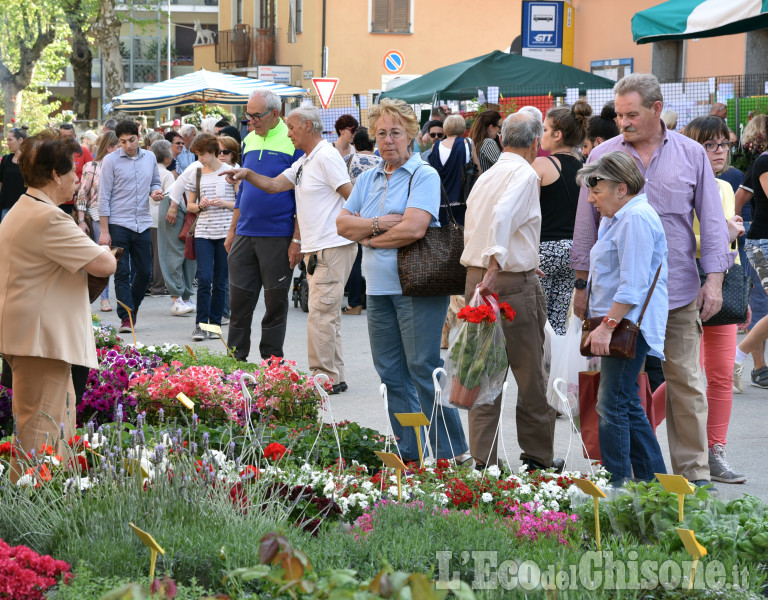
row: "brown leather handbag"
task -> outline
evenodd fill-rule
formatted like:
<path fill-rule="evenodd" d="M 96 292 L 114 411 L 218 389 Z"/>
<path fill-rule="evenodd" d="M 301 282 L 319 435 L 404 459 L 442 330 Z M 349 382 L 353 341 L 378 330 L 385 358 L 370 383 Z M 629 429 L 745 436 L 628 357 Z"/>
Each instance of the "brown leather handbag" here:
<path fill-rule="evenodd" d="M 398 274 L 403 296 L 431 296 L 464 295 L 466 280 L 466 268 L 459 262 L 464 249 L 464 229 L 455 219 L 451 210 L 450 203 L 441 184 L 442 195 L 447 207 L 448 220 L 439 227 L 428 227 L 424 237 L 404 247 L 398 249 L 397 262 Z M 412 179 L 418 169 L 411 176 L 408 188 L 409 196 Z"/>
<path fill-rule="evenodd" d="M 178 236 L 179 240 L 186 242 L 188 237 L 193 237 L 197 219 L 200 213 L 191 213 L 187 210 L 183 224 Z M 199 203 L 200 197 L 200 185 L 202 173 L 202 169 L 197 167 L 196 174 L 196 188 L 197 200 Z"/>
<path fill-rule="evenodd" d="M 660 274 L 661 266 L 660 264 L 648 293 L 637 323 L 633 323 L 627 319 L 622 319 L 614 330 L 609 345 L 609 357 L 627 359 L 635 359 L 637 338 L 643 317 Z M 588 339 L 591 332 L 595 330 L 603 321 L 604 316 L 587 318 L 583 323 L 580 350 L 581 356 L 593 357 Z M 587 297 L 587 307 L 589 304 L 589 297 L 591 290 L 591 283 Z"/>
<path fill-rule="evenodd" d="M 93 303 L 98 298 L 109 283 L 109 276 L 105 277 L 100 277 L 92 274 L 88 274 L 89 303 Z M 118 262 L 120 261 L 125 250 L 121 247 L 110 247 L 110 251 L 115 257 Z"/>

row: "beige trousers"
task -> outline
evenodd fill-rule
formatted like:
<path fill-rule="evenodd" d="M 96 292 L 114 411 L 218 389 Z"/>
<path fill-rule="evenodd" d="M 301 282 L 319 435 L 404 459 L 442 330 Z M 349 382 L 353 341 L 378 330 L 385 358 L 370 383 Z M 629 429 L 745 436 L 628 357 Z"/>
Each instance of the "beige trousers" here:
<path fill-rule="evenodd" d="M 16 421 L 17 434 L 16 440 L 25 454 L 32 450 L 39 451 L 42 445 L 52 445 L 56 454 L 61 454 L 60 441 L 60 424 L 65 423 L 65 440 L 71 436 L 71 428 L 74 424 L 75 414 L 75 396 L 71 373 L 71 364 L 62 361 L 37 357 L 14 356 L 4 355 L 13 373 L 13 400 L 12 405 Z M 15 482 L 21 474 L 19 465 L 14 457 L 11 463 L 10 481 Z M 70 416 L 67 415 L 67 394 L 69 394 L 69 403 Z"/>
<path fill-rule="evenodd" d="M 547 402 L 546 392 L 547 378 L 543 366 L 544 328 L 547 320 L 546 305 L 539 279 L 533 270 L 527 273 L 500 272 L 497 281 L 497 290 L 500 302 L 508 302 L 517 313 L 513 322 L 503 321 L 508 361 L 518 387 L 516 414 L 517 438 L 522 452 L 520 456 L 521 460 L 531 459 L 546 467 L 551 465 L 554 457 L 553 448 L 556 412 Z M 497 464 L 497 443 L 492 445 L 501 409 L 501 394 L 492 405 L 479 406 L 469 411 L 468 419 L 469 423 L 470 450 L 473 457 L 482 463 Z M 476 287 L 482 280 L 486 270 L 470 266 L 467 271 L 466 302 L 469 303 Z"/>
<path fill-rule="evenodd" d="M 357 243 L 351 243 L 346 245 L 317 251 L 317 264 L 313 275 L 307 275 L 309 286 L 309 313 L 307 325 L 309 368 L 313 375 L 325 373 L 334 385 L 345 380 L 340 330 L 341 322 L 341 309 L 343 301 L 345 285 L 351 271 L 357 252 Z M 309 259 L 310 253 L 304 257 L 306 263 Z"/>
<path fill-rule="evenodd" d="M 668 439 L 673 473 L 684 476 L 689 480 L 710 479 L 706 426 L 708 413 L 706 392 L 699 361 L 700 343 L 702 327 L 695 301 L 688 305 L 669 311 L 665 341 L 665 360 L 662 364 L 666 385 L 666 414 Z"/>

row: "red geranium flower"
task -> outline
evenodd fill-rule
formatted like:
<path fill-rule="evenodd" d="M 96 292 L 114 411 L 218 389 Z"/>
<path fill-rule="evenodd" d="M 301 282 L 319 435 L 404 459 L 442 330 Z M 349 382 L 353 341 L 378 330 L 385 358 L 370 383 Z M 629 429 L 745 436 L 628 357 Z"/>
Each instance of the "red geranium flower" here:
<path fill-rule="evenodd" d="M 273 442 L 268 445 L 265 449 L 264 452 L 265 457 L 271 460 L 280 460 L 287 451 L 286 447 L 279 443 Z"/>

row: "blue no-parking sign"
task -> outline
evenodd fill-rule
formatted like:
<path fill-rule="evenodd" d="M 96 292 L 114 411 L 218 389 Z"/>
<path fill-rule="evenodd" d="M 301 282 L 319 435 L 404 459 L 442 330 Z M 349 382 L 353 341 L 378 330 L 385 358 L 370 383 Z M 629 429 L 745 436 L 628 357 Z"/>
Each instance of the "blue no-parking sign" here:
<path fill-rule="evenodd" d="M 395 50 L 391 50 L 386 52 L 383 59 L 383 66 L 386 72 L 393 75 L 399 73 L 404 69 L 405 61 L 403 54 L 399 51 Z"/>

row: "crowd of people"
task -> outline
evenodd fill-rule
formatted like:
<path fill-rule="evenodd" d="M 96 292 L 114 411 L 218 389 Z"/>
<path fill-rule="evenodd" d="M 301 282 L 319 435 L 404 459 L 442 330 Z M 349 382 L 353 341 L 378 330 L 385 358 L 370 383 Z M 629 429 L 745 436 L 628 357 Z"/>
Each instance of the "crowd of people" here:
<path fill-rule="evenodd" d="M 200 129 L 188 123 L 165 133 L 140 131 L 145 124 L 128 119 L 106 122 L 100 135 L 77 138 L 70 124 L 32 136 L 16 127 L 5 136 L 10 153 L 0 160 L 0 247 L 21 257 L 31 225 L 43 230 L 42 246 L 23 258 L 39 263 L 24 272 L 53 273 L 56 285 L 70 290 L 71 302 L 86 306 L 83 272 L 113 277 L 121 332 L 136 327 L 144 295 L 169 296 L 172 316 L 195 315 L 192 340 L 206 339 L 202 325 L 229 325 L 226 342 L 240 361 L 250 357 L 253 313 L 263 291 L 264 307 L 258 353 L 261 359 L 283 358 L 293 271 L 301 263 L 308 282 L 307 354 L 310 372 L 327 376 L 334 395 L 349 390 L 341 333 L 341 315 L 359 315 L 365 305 L 373 364 L 388 393 L 390 419 L 404 460 L 418 460 L 417 434 L 394 418 L 395 413 L 435 413 L 432 373 L 439 366 L 458 313 L 477 291 L 512 305 L 517 316 L 503 325 L 508 362 L 518 388 L 516 424 L 522 460 L 530 469 L 563 468 L 553 453 L 556 411 L 547 401 L 546 324 L 563 336 L 571 318 L 598 318 L 585 341 L 585 350 L 602 359 L 597 404 L 601 457 L 617 486 L 630 478 L 648 480 L 667 469 L 654 429 L 666 417 L 671 471 L 698 485 L 744 482 L 747 476 L 728 465 L 725 449 L 734 391 L 741 392 L 745 356 L 754 353 L 753 386 L 768 387 L 768 371 L 763 354 L 768 331 L 768 182 L 767 123 L 755 116 L 748 142 L 758 156 L 746 177 L 728 164 L 734 140 L 720 105 L 674 132 L 676 115 L 665 114 L 660 85 L 653 75 L 631 74 L 615 84 L 613 101 L 598 110 L 583 100 L 542 111 L 529 105 L 505 117 L 494 109 L 475 115 L 468 132 L 465 117 L 438 105 L 422 127 L 411 105 L 388 98 L 369 108 L 367 129 L 349 114 L 337 119 L 335 144 L 326 141 L 320 110 L 304 105 L 281 117 L 282 99 L 268 91 L 252 93 L 245 108 L 242 133 L 225 120 L 205 119 Z M 34 347 L 0 336 L 0 350 L 15 375 L 14 405 L 26 403 L 18 438 L 28 445 L 46 431 L 35 412 L 56 410 L 33 399 L 42 383 L 29 381 L 31 370 L 95 365 L 91 353 L 79 354 L 87 322 L 69 325 L 74 335 L 64 344 L 57 333 L 58 319 L 46 315 Z M 464 227 L 464 296 L 404 296 L 398 271 L 398 252 L 449 220 Z M 445 408 L 426 430 L 434 456 L 480 467 L 498 463 L 496 434 L 501 398 L 470 411 L 467 436 L 456 408 Z M 747 336 L 737 345 L 737 324 L 707 325 L 721 309 L 724 275 L 736 262 L 754 280 Z M 0 290 L 0 316 L 23 327 L 31 313 L 43 314 L 50 302 L 38 279 L 26 277 L 22 293 Z M 653 383 L 656 421 L 651 424 L 639 401 L 638 375 L 644 369 Z M 611 344 L 627 322 L 638 325 L 633 355 L 618 354 Z M 100 297 L 100 310 L 112 311 L 108 285 Z M 103 246 L 124 248 L 117 262 Z M 61 371 L 56 391 L 73 384 Z M 747 237 L 741 259 L 735 247 Z M 0 269 L 18 269 L 13 260 Z"/>

